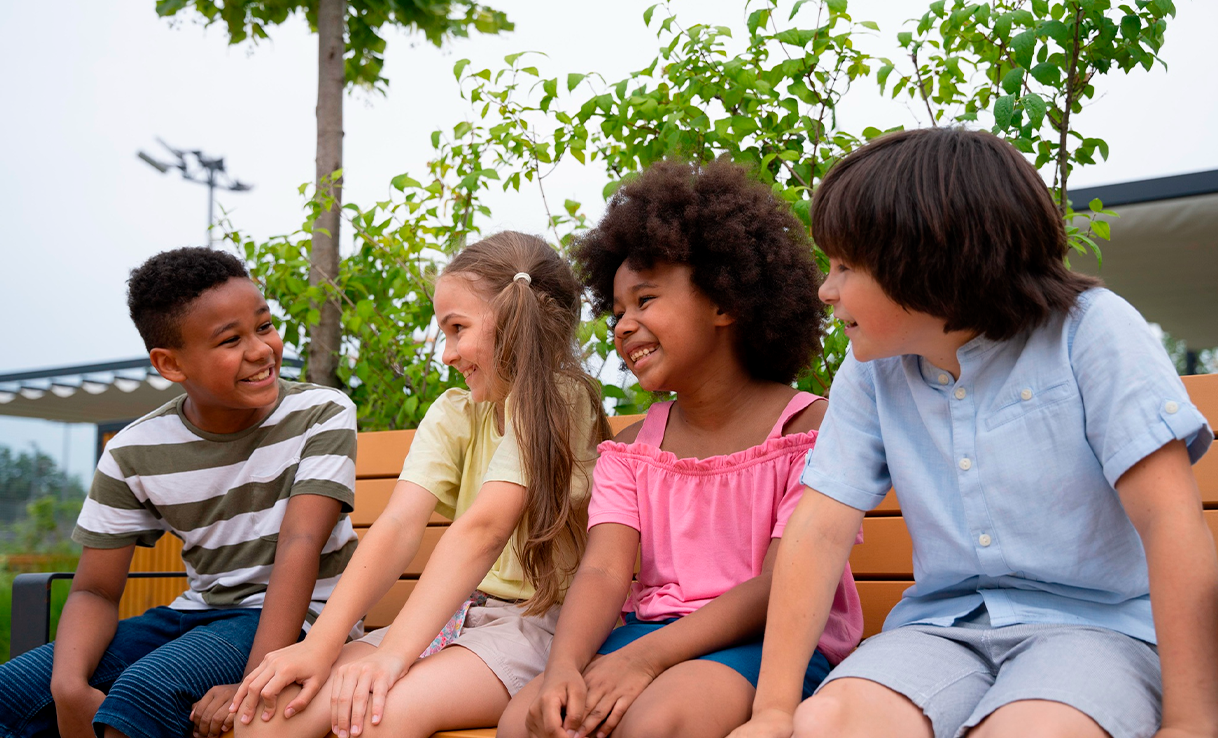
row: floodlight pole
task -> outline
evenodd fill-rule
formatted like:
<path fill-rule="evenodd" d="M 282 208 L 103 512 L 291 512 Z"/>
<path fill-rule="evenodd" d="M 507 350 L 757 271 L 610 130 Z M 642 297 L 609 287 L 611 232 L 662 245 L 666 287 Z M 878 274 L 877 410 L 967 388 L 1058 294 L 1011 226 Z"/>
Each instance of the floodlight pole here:
<path fill-rule="evenodd" d="M 207 185 L 208 191 L 208 204 L 207 243 L 210 248 L 213 244 L 212 230 L 214 223 L 214 192 L 217 186 L 229 191 L 239 192 L 252 190 L 252 186 L 227 176 L 223 157 L 209 157 L 199 150 L 186 151 L 175 149 L 158 138 L 158 142 L 178 160 L 172 163 L 162 162 L 141 151 L 137 154 L 139 158 L 162 173 L 166 173 L 171 169 L 179 169 L 185 180 Z M 192 167 L 188 157 L 192 157 L 194 166 Z"/>

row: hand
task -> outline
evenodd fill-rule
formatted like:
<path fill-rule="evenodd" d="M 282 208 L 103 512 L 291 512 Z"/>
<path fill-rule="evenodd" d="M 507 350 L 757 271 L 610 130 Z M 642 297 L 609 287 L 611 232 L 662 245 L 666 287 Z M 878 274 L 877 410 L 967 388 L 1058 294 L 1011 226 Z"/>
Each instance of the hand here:
<path fill-rule="evenodd" d="M 365 718 L 369 707 L 369 696 L 371 696 L 371 725 L 378 725 L 382 718 L 387 694 L 390 688 L 406 674 L 411 664 L 404 658 L 388 651 L 382 647 L 367 656 L 343 665 L 334 670 L 331 694 L 332 729 L 338 737 L 359 736 L 363 731 Z"/>
<path fill-rule="evenodd" d="M 66 693 L 58 692 L 54 695 L 59 733 L 63 738 L 94 738 L 93 719 L 105 698 L 105 694 L 82 681 L 79 686 Z"/>
<path fill-rule="evenodd" d="M 600 725 L 600 729 L 596 733 L 597 738 L 608 736 L 615 729 L 627 710 L 639 695 L 659 674 L 661 670 L 637 654 L 628 646 L 622 649 L 595 659 L 584 671 L 583 676 L 587 691 L 585 703 L 589 707 L 582 722 L 576 729 L 577 738 L 588 736 Z M 572 721 L 572 715 L 568 709 L 567 722 L 568 726 Z"/>
<path fill-rule="evenodd" d="M 250 672 L 239 686 L 229 705 L 229 711 L 244 724 L 250 724 L 260 699 L 262 703 L 261 719 L 268 722 L 274 714 L 278 695 L 288 685 L 298 683 L 302 685 L 302 691 L 286 706 L 283 717 L 288 718 L 304 709 L 316 695 L 329 677 L 336 656 L 317 647 L 306 640 L 267 654 L 256 668 Z"/>
<path fill-rule="evenodd" d="M 239 684 L 215 685 L 199 700 L 193 705 L 189 718 L 194 724 L 193 738 L 215 738 L 232 729 L 234 715 L 229 708 L 234 696 L 238 690 Z"/>
<path fill-rule="evenodd" d="M 575 667 L 551 664 L 547 667 L 540 692 L 529 709 L 526 725 L 530 738 L 569 738 L 582 721 L 587 689 L 583 677 Z"/>
<path fill-rule="evenodd" d="M 755 713 L 749 722 L 741 726 L 729 734 L 728 738 L 790 738 L 793 734 L 793 716 L 789 713 L 774 709 L 770 709 Z"/>

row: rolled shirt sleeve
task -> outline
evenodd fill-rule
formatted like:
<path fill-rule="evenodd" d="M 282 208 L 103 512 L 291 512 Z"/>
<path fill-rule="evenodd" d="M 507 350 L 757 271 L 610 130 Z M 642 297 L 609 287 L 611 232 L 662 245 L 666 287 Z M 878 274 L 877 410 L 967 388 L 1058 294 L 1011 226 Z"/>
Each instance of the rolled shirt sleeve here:
<path fill-rule="evenodd" d="M 1083 402 L 1088 442 L 1102 466 L 1105 478 L 1113 486 L 1135 464 L 1173 440 L 1184 441 L 1194 464 L 1213 442 L 1213 434 L 1205 419 L 1189 399 L 1183 384 L 1160 342 L 1138 312 L 1124 299 L 1109 291 L 1098 291 L 1077 323 L 1071 343 L 1071 360 Z"/>

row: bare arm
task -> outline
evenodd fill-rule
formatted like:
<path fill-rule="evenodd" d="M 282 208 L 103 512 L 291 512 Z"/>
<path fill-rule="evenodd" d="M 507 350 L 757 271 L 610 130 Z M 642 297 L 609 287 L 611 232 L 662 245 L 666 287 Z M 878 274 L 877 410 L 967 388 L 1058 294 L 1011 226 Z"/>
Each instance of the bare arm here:
<path fill-rule="evenodd" d="M 362 734 L 367 706 L 371 705 L 371 724 L 380 723 L 389 689 L 404 676 L 422 652 L 485 576 L 512 536 L 524 511 L 525 487 L 508 482 L 492 481 L 483 484 L 473 505 L 453 523 L 441 538 L 414 590 L 374 653 L 338 667 L 332 675 L 331 701 L 332 723 L 341 735 L 350 728 L 350 735 Z"/>
<path fill-rule="evenodd" d="M 287 717 L 307 706 L 327 679 L 352 627 L 393 584 L 417 553 L 436 498 L 424 488 L 411 482 L 399 481 L 385 509 L 361 541 L 321 614 L 303 642 L 275 651 L 268 651 L 256 662 L 251 654 L 250 664 L 258 664 L 248 674 L 232 698 L 229 709 L 247 723 L 252 720 L 258 700 L 263 702 L 263 719 L 269 719 L 275 708 L 278 694 L 289 684 L 300 683 L 303 690 L 284 708 Z M 292 641 L 300 628 L 298 623 L 292 633 Z M 315 579 L 317 561 L 312 571 Z"/>
<path fill-rule="evenodd" d="M 336 658 L 352 627 L 395 583 L 419 550 L 427 523 L 436 505 L 436 498 L 424 488 L 412 482 L 398 481 L 388 503 L 361 541 L 322 613 L 306 638 L 306 642 L 324 648 Z"/>
<path fill-rule="evenodd" d="M 1160 735 L 1213 735 L 1218 732 L 1218 679 L 1214 678 L 1218 662 L 1218 637 L 1214 631 L 1218 620 L 1218 562 L 1214 542 L 1203 516 L 1200 499 L 1184 442 L 1173 441 L 1133 466 L 1117 482 L 1116 487 L 1126 511 L 1142 539 L 1148 562 L 1151 599 L 1162 669 L 1163 691 L 1163 717 Z"/>
<path fill-rule="evenodd" d="M 582 673 L 615 625 L 633 577 L 633 567 L 640 540 L 640 532 L 628 526 L 614 523 L 605 523 L 592 527 L 586 551 L 566 597 L 553 640 L 540 694 L 530 707 L 527 722 L 530 735 L 569 738 L 569 731 L 577 731 L 585 719 L 585 707 L 595 706 L 585 701 L 588 696 Z"/>
<path fill-rule="evenodd" d="M 837 586 L 865 514 L 808 488 L 786 526 L 774 570 L 772 595 L 769 602 L 762 662 L 751 722 L 732 735 L 790 735 L 791 718 L 802 697 L 802 676 L 828 619 Z M 781 726 L 772 732 L 765 730 L 764 725 Z"/>
<path fill-rule="evenodd" d="M 118 610 L 135 544 L 116 549 L 84 548 L 60 622 L 54 649 L 51 691 L 56 703 L 61 733 L 66 736 L 92 735 L 92 718 L 104 695 L 89 686 L 88 682 L 115 634 L 118 621 Z"/>
<path fill-rule="evenodd" d="M 300 494 L 288 500 L 276 547 L 275 559 L 267 589 L 260 619 L 245 670 L 247 674 L 260 663 L 267 653 L 296 642 L 306 614 L 318 576 L 321 552 L 338 520 L 342 505 L 337 499 L 313 494 Z"/>

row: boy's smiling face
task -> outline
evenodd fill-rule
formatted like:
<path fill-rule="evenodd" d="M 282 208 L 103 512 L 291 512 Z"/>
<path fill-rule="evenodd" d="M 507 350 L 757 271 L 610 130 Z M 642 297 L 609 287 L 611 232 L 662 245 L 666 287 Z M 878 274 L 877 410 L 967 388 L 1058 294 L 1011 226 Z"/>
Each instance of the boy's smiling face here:
<path fill-rule="evenodd" d="M 834 316 L 844 324 L 855 358 L 862 362 L 899 355 L 914 354 L 924 356 L 936 366 L 958 376 L 959 366 L 955 351 L 973 335 L 959 332 L 944 333 L 944 320 L 928 314 L 906 309 L 891 299 L 877 281 L 866 271 L 852 267 L 839 259 L 830 258 L 830 270 L 818 292 L 821 301 L 832 307 Z"/>
<path fill-rule="evenodd" d="M 149 353 L 154 365 L 165 378 L 182 384 L 188 395 L 186 410 L 188 419 L 203 430 L 219 433 L 236 432 L 260 422 L 273 408 L 279 397 L 278 381 L 284 343 L 272 324 L 269 306 L 256 285 L 249 279 L 233 278 L 200 294 L 189 306 L 179 321 L 180 342 L 177 348 L 155 348 Z"/>

